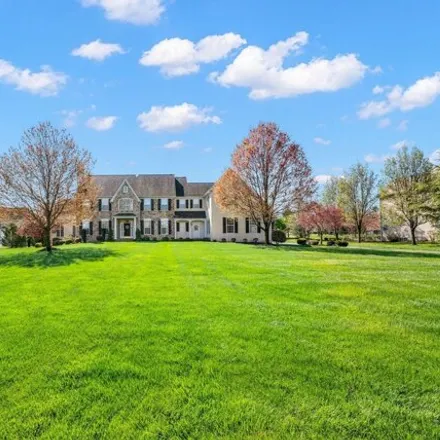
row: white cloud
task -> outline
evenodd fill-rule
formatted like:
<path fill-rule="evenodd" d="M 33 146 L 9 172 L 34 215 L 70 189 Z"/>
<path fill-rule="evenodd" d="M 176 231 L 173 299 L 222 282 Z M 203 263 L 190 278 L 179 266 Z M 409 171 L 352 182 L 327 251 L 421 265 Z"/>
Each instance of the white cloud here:
<path fill-rule="evenodd" d="M 148 25 L 157 22 L 162 14 L 165 10 L 165 8 L 162 0 L 82 0 L 82 6 L 87 7 L 95 6 L 103 8 L 107 19 L 121 21 L 131 23 L 137 25 Z"/>
<path fill-rule="evenodd" d="M 320 184 L 324 184 L 328 182 L 331 178 L 333 176 L 329 175 L 319 175 L 315 176 L 315 181 L 319 183 Z"/>
<path fill-rule="evenodd" d="M 330 60 L 320 58 L 312 60 L 308 63 L 303 63 L 284 69 L 283 64 L 286 58 L 293 52 L 297 53 L 307 44 L 309 36 L 306 32 L 298 32 L 295 36 L 272 45 L 268 50 L 255 46 L 247 46 L 222 73 L 214 72 L 210 74 L 209 80 L 226 87 L 233 86 L 251 88 L 250 99 L 282 98 L 317 92 L 329 92 L 349 87 L 362 79 L 368 69 L 354 54 L 339 55 Z"/>
<path fill-rule="evenodd" d="M 82 110 L 62 110 L 60 113 L 64 118 L 62 123 L 65 128 L 71 128 L 75 126 L 77 122 L 77 119 L 80 114 L 82 114 Z"/>
<path fill-rule="evenodd" d="M 170 131 L 182 131 L 194 125 L 206 124 L 210 123 L 217 124 L 223 123 L 218 116 L 210 116 L 211 108 L 199 108 L 193 104 L 185 103 L 180 105 L 166 107 L 162 106 L 153 106 L 149 112 L 145 112 L 140 114 L 137 119 L 140 126 L 143 130 L 151 132 Z"/>
<path fill-rule="evenodd" d="M 405 90 L 400 85 L 393 86 L 383 101 L 371 101 L 362 104 L 358 113 L 359 119 L 368 119 L 376 117 L 380 117 L 393 111 L 398 110 L 405 112 L 416 108 L 425 107 L 433 103 L 440 94 L 440 72 L 436 72 L 433 76 L 420 79 Z"/>
<path fill-rule="evenodd" d="M 369 69 L 372 74 L 379 74 L 383 73 L 383 71 L 382 67 L 378 65 L 373 68 Z"/>
<path fill-rule="evenodd" d="M 88 127 L 97 131 L 105 131 L 109 130 L 114 127 L 114 126 L 118 119 L 116 116 L 107 116 L 105 117 L 93 117 L 89 119 L 86 123 L 87 127 Z"/>
<path fill-rule="evenodd" d="M 429 158 L 430 162 L 434 164 L 435 165 L 440 165 L 440 149 L 437 149 L 431 154 Z"/>
<path fill-rule="evenodd" d="M 384 87 L 376 85 L 373 89 L 373 91 L 372 89 L 373 94 L 381 94 L 385 91 Z"/>
<path fill-rule="evenodd" d="M 98 61 L 102 61 L 111 56 L 115 54 L 124 54 L 125 52 L 122 47 L 118 44 L 104 43 L 99 39 L 98 39 L 87 44 L 83 44 L 78 48 L 73 50 L 71 54 L 75 56 L 86 58 L 92 60 Z"/>
<path fill-rule="evenodd" d="M 385 128 L 390 126 L 391 124 L 391 120 L 388 118 L 382 118 L 378 123 L 378 128 Z"/>
<path fill-rule="evenodd" d="M 405 146 L 410 146 L 411 143 L 406 140 L 403 140 L 391 145 L 391 149 L 396 150 L 396 151 L 399 150 Z"/>
<path fill-rule="evenodd" d="M 21 69 L 15 66 L 6 60 L 0 59 L 0 82 L 12 85 L 18 90 L 24 91 L 33 94 L 43 96 L 56 96 L 60 90 L 67 82 L 68 76 L 63 73 L 53 71 L 50 66 L 42 66 L 40 72 L 33 73 L 28 69 Z"/>
<path fill-rule="evenodd" d="M 177 150 L 183 148 L 184 144 L 184 142 L 182 141 L 173 141 L 164 145 L 165 150 L 166 149 L 173 150 Z"/>
<path fill-rule="evenodd" d="M 403 120 L 398 124 L 397 129 L 399 131 L 406 131 L 408 129 L 408 125 L 409 121 L 407 120 Z"/>
<path fill-rule="evenodd" d="M 206 37 L 196 43 L 186 39 L 175 38 L 163 40 L 144 53 L 140 60 L 140 64 L 147 66 L 159 66 L 162 74 L 170 77 L 187 75 L 198 72 L 200 68 L 200 64 L 213 62 L 226 57 L 231 52 L 247 42 L 239 34 L 229 33 L 222 35 L 214 35 Z"/>
<path fill-rule="evenodd" d="M 325 145 L 330 145 L 331 143 L 331 141 L 323 138 L 321 137 L 316 137 L 315 136 L 314 141 L 316 144 Z"/>
<path fill-rule="evenodd" d="M 380 156 L 372 154 L 369 154 L 365 156 L 364 160 L 368 163 L 382 163 L 391 156 L 389 155 L 380 155 Z"/>

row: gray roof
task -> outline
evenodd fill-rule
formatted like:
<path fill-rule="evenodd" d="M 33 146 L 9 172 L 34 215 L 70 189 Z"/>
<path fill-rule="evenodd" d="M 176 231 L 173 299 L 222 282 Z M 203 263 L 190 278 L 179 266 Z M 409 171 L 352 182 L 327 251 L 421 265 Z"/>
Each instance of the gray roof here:
<path fill-rule="evenodd" d="M 96 182 L 101 189 L 100 194 L 101 197 L 108 197 L 110 198 L 114 196 L 124 181 L 126 179 L 139 198 L 158 197 L 174 197 L 176 193 L 175 183 L 175 179 L 174 175 L 98 175 L 94 177 Z"/>
<path fill-rule="evenodd" d="M 206 217 L 206 212 L 204 211 L 176 211 L 174 216 L 178 219 L 205 219 Z"/>
<path fill-rule="evenodd" d="M 213 186 L 213 183 L 188 183 L 186 177 L 176 177 L 171 174 L 166 174 L 162 175 L 94 175 L 95 181 L 100 188 L 100 197 L 106 197 L 110 198 L 114 196 L 124 181 L 126 179 L 139 198 L 160 197 L 182 197 L 189 196 L 193 197 L 204 196 L 209 189 Z"/>

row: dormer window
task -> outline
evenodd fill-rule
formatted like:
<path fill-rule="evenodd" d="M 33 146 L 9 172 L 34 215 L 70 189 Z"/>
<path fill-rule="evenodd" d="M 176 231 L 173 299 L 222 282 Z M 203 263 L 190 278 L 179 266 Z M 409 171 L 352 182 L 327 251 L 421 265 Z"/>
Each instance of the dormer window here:
<path fill-rule="evenodd" d="M 129 186 L 125 185 L 123 187 L 123 194 L 128 194 L 128 187 Z"/>

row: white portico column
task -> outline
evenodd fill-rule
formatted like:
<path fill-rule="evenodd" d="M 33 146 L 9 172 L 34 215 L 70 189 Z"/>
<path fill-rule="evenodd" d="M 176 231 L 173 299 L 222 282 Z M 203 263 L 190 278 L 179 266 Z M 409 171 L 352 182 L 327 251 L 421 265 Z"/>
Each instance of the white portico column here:
<path fill-rule="evenodd" d="M 174 238 L 177 239 L 177 221 L 178 220 L 174 219 Z"/>
<path fill-rule="evenodd" d="M 137 222 L 137 219 L 138 218 L 134 217 L 134 225 L 132 238 L 136 239 L 134 238 L 136 238 Z"/>
<path fill-rule="evenodd" d="M 116 240 L 118 239 L 117 228 L 117 219 L 115 216 L 114 221 L 114 225 L 113 229 L 114 235 L 114 239 Z"/>

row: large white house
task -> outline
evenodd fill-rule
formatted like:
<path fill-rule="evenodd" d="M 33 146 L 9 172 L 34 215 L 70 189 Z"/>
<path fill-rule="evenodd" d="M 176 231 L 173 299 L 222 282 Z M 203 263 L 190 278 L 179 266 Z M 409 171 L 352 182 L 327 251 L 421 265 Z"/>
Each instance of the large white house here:
<path fill-rule="evenodd" d="M 186 177 L 177 177 L 169 175 L 96 175 L 95 180 L 99 188 L 98 206 L 92 218 L 84 220 L 81 225 L 64 225 L 58 228 L 56 235 L 62 237 L 80 235 L 81 228 L 87 230 L 89 240 L 97 240 L 104 232 L 112 231 L 115 240 L 135 240 L 137 231 L 143 236 L 159 239 L 166 237 L 175 239 L 216 240 L 236 241 L 241 242 L 264 241 L 264 233 L 259 224 L 255 224 L 247 218 L 239 217 L 222 211 L 215 203 L 212 190 L 214 183 L 189 183 Z"/>

